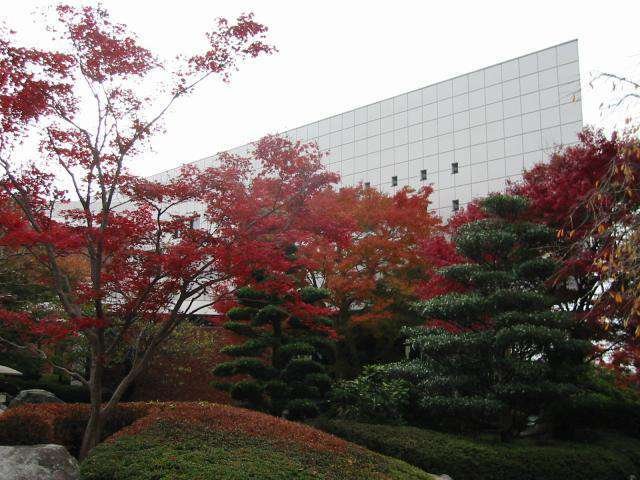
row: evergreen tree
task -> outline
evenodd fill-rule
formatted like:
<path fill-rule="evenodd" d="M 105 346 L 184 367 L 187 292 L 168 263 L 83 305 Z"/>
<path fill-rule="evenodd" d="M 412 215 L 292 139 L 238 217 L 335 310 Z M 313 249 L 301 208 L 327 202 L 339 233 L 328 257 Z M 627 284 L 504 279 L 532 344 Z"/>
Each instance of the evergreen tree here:
<path fill-rule="evenodd" d="M 229 320 L 224 327 L 246 338 L 244 343 L 226 346 L 222 351 L 235 358 L 216 367 L 214 372 L 217 376 L 226 377 L 241 375 L 250 378 L 218 385 L 222 388 L 228 388 L 232 397 L 249 407 L 294 419 L 316 416 L 331 385 L 331 380 L 326 367 L 335 361 L 334 345 L 328 335 L 330 320 L 322 315 L 326 310 L 322 303 L 329 293 L 325 290 L 308 286 L 300 289 L 290 299 L 264 292 L 259 283 L 241 288 L 236 293 L 238 305 L 227 312 Z"/>
<path fill-rule="evenodd" d="M 558 266 L 551 253 L 555 235 L 548 227 L 522 220 L 528 203 L 522 196 L 493 195 L 481 201 L 481 207 L 488 217 L 462 225 L 453 236 L 458 251 L 470 262 L 442 268 L 441 275 L 466 287 L 464 293 L 449 293 L 418 304 L 419 313 L 428 321 L 427 326 L 407 330 L 408 343 L 416 359 L 391 367 L 390 374 L 419 383 L 421 413 L 444 421 L 475 421 L 484 426 L 498 425 L 503 435 L 508 437 L 523 429 L 530 417 L 542 414 L 548 405 L 577 391 L 585 367 L 584 358 L 590 347 L 589 343 L 572 336 L 573 321 L 571 315 L 554 307 L 557 302 L 546 282 Z"/>

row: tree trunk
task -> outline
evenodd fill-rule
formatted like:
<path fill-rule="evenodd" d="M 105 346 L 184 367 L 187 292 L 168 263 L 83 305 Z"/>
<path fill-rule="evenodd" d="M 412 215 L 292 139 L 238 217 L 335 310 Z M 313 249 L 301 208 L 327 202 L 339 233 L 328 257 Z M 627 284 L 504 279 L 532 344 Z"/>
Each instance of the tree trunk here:
<path fill-rule="evenodd" d="M 89 383 L 91 407 L 88 422 L 84 432 L 81 447 L 79 453 L 79 459 L 84 460 L 93 447 L 94 447 L 100 442 L 103 420 L 101 415 L 102 397 L 102 378 L 103 368 L 98 353 L 94 351 L 92 353 L 90 379 Z"/>

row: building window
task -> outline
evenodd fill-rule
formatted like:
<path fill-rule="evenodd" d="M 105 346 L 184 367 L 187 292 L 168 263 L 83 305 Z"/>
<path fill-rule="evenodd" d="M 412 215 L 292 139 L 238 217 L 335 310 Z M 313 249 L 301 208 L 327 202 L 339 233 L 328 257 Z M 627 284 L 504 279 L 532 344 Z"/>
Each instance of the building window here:
<path fill-rule="evenodd" d="M 397 176 L 392 176 L 391 182 L 391 186 L 396 186 L 398 185 L 398 181 Z"/>
<path fill-rule="evenodd" d="M 427 180 L 427 171 L 426 169 L 422 169 L 420 173 L 420 177 L 421 181 L 423 181 Z"/>
<path fill-rule="evenodd" d="M 365 182 L 364 185 L 365 188 L 370 188 L 370 182 Z"/>
<path fill-rule="evenodd" d="M 451 164 L 451 173 L 453 174 L 457 174 L 458 172 L 458 164 L 459 163 L 455 162 Z"/>
<path fill-rule="evenodd" d="M 459 201 L 458 199 L 454 199 L 452 202 L 452 209 L 454 212 L 459 210 Z"/>

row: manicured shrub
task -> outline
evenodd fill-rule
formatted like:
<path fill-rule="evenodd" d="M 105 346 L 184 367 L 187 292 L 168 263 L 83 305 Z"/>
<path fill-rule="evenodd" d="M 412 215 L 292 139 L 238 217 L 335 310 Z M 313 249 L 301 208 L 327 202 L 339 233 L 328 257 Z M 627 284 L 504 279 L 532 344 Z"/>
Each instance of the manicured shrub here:
<path fill-rule="evenodd" d="M 290 361 L 284 370 L 283 375 L 284 379 L 289 381 L 304 380 L 307 375 L 325 373 L 325 369 L 320 363 L 307 359 L 298 358 Z"/>
<path fill-rule="evenodd" d="M 498 443 L 447 434 L 406 426 L 376 425 L 336 420 L 324 420 L 315 424 L 323 430 L 386 455 L 398 458 L 432 473 L 446 473 L 456 480 L 555 480 L 578 479 L 621 480 L 640 475 L 640 441 L 632 438 L 613 435 L 603 435 L 586 443 L 553 441 L 541 446 L 525 440 L 508 443 Z"/>
<path fill-rule="evenodd" d="M 245 380 L 235 383 L 231 388 L 230 393 L 232 398 L 241 402 L 258 403 L 262 401 L 264 387 L 259 383 L 253 380 Z"/>
<path fill-rule="evenodd" d="M 319 410 L 315 402 L 308 399 L 301 399 L 290 400 L 287 404 L 287 418 L 291 420 L 301 420 L 309 418 L 314 418 L 318 416 Z"/>
<path fill-rule="evenodd" d="M 268 412 L 278 416 L 283 414 L 289 400 L 304 399 L 316 402 L 316 407 L 324 404 L 324 396 L 328 392 L 331 381 L 326 367 L 335 361 L 334 344 L 328 337 L 331 330 L 327 328 L 323 314 L 329 311 L 320 302 L 327 296 L 327 291 L 309 286 L 302 286 L 296 294 L 300 297 L 277 296 L 259 292 L 268 277 L 264 272 L 259 272 L 254 287 L 241 288 L 237 294 L 238 306 L 230 309 L 227 315 L 230 320 L 224 326 L 246 337 L 244 342 L 227 346 L 222 351 L 236 359 L 217 365 L 213 374 L 224 377 L 241 376 L 229 382 L 244 382 L 230 391 L 233 398 L 242 402 L 242 406 Z M 253 383 L 247 383 L 246 376 L 251 377 Z"/>
<path fill-rule="evenodd" d="M 388 376 L 389 365 L 365 367 L 363 373 L 354 380 L 340 382 L 332 389 L 330 405 L 333 413 L 339 417 L 344 418 L 376 422 L 404 422 L 411 404 L 411 385 L 407 380 Z"/>
<path fill-rule="evenodd" d="M 41 443 L 50 443 L 44 440 L 49 440 L 52 436 L 51 426 L 43 416 L 38 414 L 30 407 L 27 409 L 17 407 L 9 410 L 0 416 L 0 445 L 31 445 Z"/>
<path fill-rule="evenodd" d="M 553 428 L 555 435 L 561 438 L 575 438 L 586 429 L 602 429 L 617 430 L 640 439 L 640 402 L 612 398 L 602 394 L 589 394 L 556 403 L 550 408 L 547 417 Z"/>
<path fill-rule="evenodd" d="M 28 445 L 48 443 L 63 444 L 74 456 L 78 452 L 86 424 L 89 417 L 89 404 L 44 404 L 32 405 L 26 404 L 7 410 L 0 418 L 0 445 Z M 103 427 L 102 438 L 104 439 L 147 414 L 152 407 L 152 404 L 136 403 L 119 404 Z"/>
<path fill-rule="evenodd" d="M 155 410 L 95 448 L 81 466 L 82 480 L 173 480 L 218 479 L 249 480 L 257 479 L 290 480 L 432 480 L 430 475 L 401 461 L 377 454 L 308 426 L 257 412 L 222 405 L 201 403 L 158 404 Z"/>

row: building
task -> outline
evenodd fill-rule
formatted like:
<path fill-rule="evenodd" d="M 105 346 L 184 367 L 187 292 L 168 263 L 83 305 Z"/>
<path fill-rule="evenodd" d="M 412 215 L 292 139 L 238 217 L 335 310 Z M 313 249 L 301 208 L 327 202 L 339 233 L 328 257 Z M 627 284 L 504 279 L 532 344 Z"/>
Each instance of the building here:
<path fill-rule="evenodd" d="M 417 188 L 427 184 L 434 184 L 433 207 L 444 218 L 476 197 L 503 190 L 507 180 L 520 178 L 522 170 L 542 161 L 556 146 L 574 143 L 582 125 L 581 91 L 577 39 L 567 42 L 338 114 L 283 132 L 292 139 L 317 142 L 321 150 L 327 152 L 326 167 L 341 174 L 341 185 L 347 186 L 361 183 L 390 193 L 406 185 Z M 178 168 L 151 177 L 157 180 L 166 179 L 177 173 Z M 194 162 L 197 166 L 205 167 L 214 162 L 215 156 Z M 232 153 L 246 154 L 249 144 L 231 150 Z"/>

